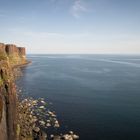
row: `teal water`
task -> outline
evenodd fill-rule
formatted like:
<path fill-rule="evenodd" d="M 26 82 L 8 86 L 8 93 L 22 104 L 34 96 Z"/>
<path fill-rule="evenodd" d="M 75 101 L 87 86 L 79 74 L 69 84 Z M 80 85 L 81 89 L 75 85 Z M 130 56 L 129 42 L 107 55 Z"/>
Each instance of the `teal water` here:
<path fill-rule="evenodd" d="M 72 130 L 80 136 L 80 140 L 140 140 L 140 56 L 124 55 L 126 56 L 118 55 L 28 55 L 28 59 L 32 60 L 32 64 L 22 69 L 24 76 L 18 81 L 18 85 L 22 87 L 25 94 L 32 96 L 36 98 L 41 97 L 45 98 L 46 101 L 51 102 L 54 109 L 57 113 L 60 124 L 62 126 L 59 131 L 63 132 L 67 132 L 68 130 Z"/>

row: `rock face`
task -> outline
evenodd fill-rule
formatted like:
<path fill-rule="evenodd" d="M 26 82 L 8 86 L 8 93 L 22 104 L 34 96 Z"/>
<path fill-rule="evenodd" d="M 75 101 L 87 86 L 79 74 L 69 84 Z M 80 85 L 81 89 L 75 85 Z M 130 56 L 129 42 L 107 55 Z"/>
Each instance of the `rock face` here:
<path fill-rule="evenodd" d="M 25 48 L 23 47 L 18 47 L 19 51 L 19 55 L 23 57 L 25 57 L 26 53 Z"/>
<path fill-rule="evenodd" d="M 0 43 L 0 140 L 16 140 L 16 126 L 17 128 L 16 121 L 16 99 L 17 101 L 16 92 L 16 87 L 14 81 L 13 71 L 12 69 L 14 65 L 20 65 L 26 63 L 25 48 L 20 47 L 16 47 L 16 45 L 6 45 L 2 43 Z"/>
<path fill-rule="evenodd" d="M 0 44 L 0 51 L 1 53 L 5 53 L 5 44 L 1 43 Z"/>
<path fill-rule="evenodd" d="M 0 43 L 0 60 L 5 59 L 5 58 L 9 59 L 9 61 L 12 65 L 25 63 L 26 61 L 26 55 L 25 48 L 23 47 L 17 47 L 16 45 L 12 44 L 6 44 Z"/>

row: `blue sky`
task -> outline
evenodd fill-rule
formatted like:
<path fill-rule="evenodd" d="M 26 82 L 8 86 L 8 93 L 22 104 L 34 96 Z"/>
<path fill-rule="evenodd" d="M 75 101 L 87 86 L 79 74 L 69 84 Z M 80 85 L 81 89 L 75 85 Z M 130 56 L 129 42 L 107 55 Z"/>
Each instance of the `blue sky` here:
<path fill-rule="evenodd" d="M 28 53 L 140 53 L 140 0 L 0 0 L 0 42 L 9 43 L 14 43 L 20 46 L 25 46 Z"/>

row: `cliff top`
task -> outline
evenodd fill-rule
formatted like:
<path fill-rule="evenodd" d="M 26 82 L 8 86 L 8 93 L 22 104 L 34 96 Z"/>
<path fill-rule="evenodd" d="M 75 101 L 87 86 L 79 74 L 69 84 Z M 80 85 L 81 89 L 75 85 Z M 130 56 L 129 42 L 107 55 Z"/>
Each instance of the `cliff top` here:
<path fill-rule="evenodd" d="M 14 44 L 8 44 L 0 43 L 0 53 L 7 53 L 9 55 L 16 54 L 14 53 L 19 53 L 20 51 L 20 55 L 25 55 L 25 48 L 23 47 L 18 47 Z"/>
<path fill-rule="evenodd" d="M 27 62 L 26 59 L 26 51 L 24 47 L 18 47 L 14 44 L 8 44 L 0 43 L 0 61 L 3 60 L 9 60 L 9 61 L 12 65 L 16 65 L 23 64 Z"/>

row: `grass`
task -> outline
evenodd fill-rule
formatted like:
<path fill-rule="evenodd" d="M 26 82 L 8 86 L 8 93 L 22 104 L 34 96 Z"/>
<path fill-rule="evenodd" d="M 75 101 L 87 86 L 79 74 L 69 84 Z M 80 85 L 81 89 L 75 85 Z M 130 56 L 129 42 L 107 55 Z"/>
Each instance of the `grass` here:
<path fill-rule="evenodd" d="M 3 53 L 0 53 L 0 60 L 7 60 L 7 55 Z"/>

